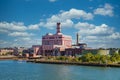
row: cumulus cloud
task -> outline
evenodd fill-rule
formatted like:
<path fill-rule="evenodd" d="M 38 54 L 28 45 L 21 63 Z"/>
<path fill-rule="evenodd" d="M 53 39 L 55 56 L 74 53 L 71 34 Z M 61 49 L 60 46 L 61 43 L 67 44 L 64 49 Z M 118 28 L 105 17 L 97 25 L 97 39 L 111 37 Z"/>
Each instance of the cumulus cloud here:
<path fill-rule="evenodd" d="M 28 28 L 28 29 L 33 30 L 38 30 L 39 28 L 39 24 L 34 24 L 36 25 L 31 24 L 33 25 L 29 25 Z"/>
<path fill-rule="evenodd" d="M 81 36 L 81 41 L 84 42 L 88 43 L 90 47 L 91 46 L 98 47 L 103 46 L 104 43 L 104 47 L 111 47 L 112 45 L 112 44 L 116 44 L 116 46 L 118 42 L 119 44 L 120 37 L 120 33 L 115 31 L 113 27 L 111 27 L 106 24 L 97 25 L 86 23 L 88 22 L 77 22 L 79 23 L 75 24 L 75 27 L 78 31 Z M 113 46 L 116 47 L 115 45 Z"/>
<path fill-rule="evenodd" d="M 33 36 L 34 34 L 33 33 L 21 32 L 13 32 L 8 34 L 9 36 L 18 37 L 22 37 Z"/>
<path fill-rule="evenodd" d="M 34 24 L 33 26 L 33 24 L 26 26 L 25 27 L 24 23 L 20 22 L 10 22 L 12 23 L 6 22 L 0 22 L 0 33 L 5 34 L 5 33 L 10 36 L 15 37 L 17 37 L 24 36 L 22 37 L 27 36 L 31 36 L 35 35 L 32 33 L 28 33 L 28 30 L 38 30 L 39 29 L 39 25 L 41 24 Z"/>
<path fill-rule="evenodd" d="M 116 39 L 120 39 L 120 33 L 118 32 L 114 32 L 116 33 L 112 33 L 109 37 L 108 35 L 108 38 Z"/>
<path fill-rule="evenodd" d="M 15 42 L 24 41 L 22 42 L 28 41 L 32 40 L 31 39 L 29 36 L 27 37 L 19 37 L 14 40 Z"/>
<path fill-rule="evenodd" d="M 25 27 L 24 23 L 20 22 L 9 22 L 11 23 L 7 22 L 0 22 L 0 33 L 2 33 L 2 36 L 6 36 L 10 38 L 13 37 L 17 39 L 10 41 L 5 41 L 0 39 L 0 47 L 10 47 L 21 46 L 25 45 L 23 46 L 26 47 L 24 46 L 29 47 L 33 44 L 32 43 L 30 44 L 28 43 L 33 42 L 31 41 L 35 39 L 30 38 L 36 35 L 28 31 L 31 30 L 35 30 L 39 29 L 39 25 L 42 25 L 40 24 L 33 24 L 26 26 Z"/>
<path fill-rule="evenodd" d="M 38 30 L 40 28 L 38 27 L 44 24 L 41 23 L 37 24 L 33 24 L 26 26 L 25 27 L 24 23 L 20 22 L 9 22 L 11 23 L 7 22 L 0 22 L 0 33 L 8 33 L 17 31 L 21 32 L 25 32 L 27 30 Z"/>
<path fill-rule="evenodd" d="M 13 22 L 10 23 L 6 22 L 0 22 L 0 30 L 5 31 L 3 32 L 16 31 L 24 31 L 28 28 L 25 26 L 24 27 L 24 23 L 18 22 L 19 23 Z"/>
<path fill-rule="evenodd" d="M 90 24 L 86 22 L 82 23 L 84 22 L 77 22 L 79 23 L 75 24 L 75 28 L 79 29 L 82 30 L 80 29 L 85 29 L 90 28 L 88 29 L 92 29 L 96 26 L 94 24 Z"/>
<path fill-rule="evenodd" d="M 81 30 L 78 32 L 84 35 L 87 35 L 85 34 L 90 35 L 108 35 L 114 32 L 114 28 L 112 27 L 107 26 L 109 25 L 103 24 L 99 25 L 99 26 L 92 24 L 86 23 L 88 22 L 83 23 L 81 22 L 77 22 L 79 23 L 75 24 L 75 28 Z"/>
<path fill-rule="evenodd" d="M 2 40 L 0 40 L 0 45 L 8 43 L 6 41 Z"/>
<path fill-rule="evenodd" d="M 68 19 L 64 22 L 62 22 L 62 26 L 65 27 L 72 27 L 74 24 L 72 20 Z"/>
<path fill-rule="evenodd" d="M 9 43 L 11 43 L 4 40 L 0 40 L 0 48 L 10 47 Z"/>
<path fill-rule="evenodd" d="M 33 45 L 40 45 L 42 41 L 41 40 L 41 39 L 29 37 L 19 37 L 15 39 L 13 44 L 11 45 L 12 47 L 17 46 L 21 47 L 22 46 L 24 45 L 24 47 L 31 47 Z"/>
<path fill-rule="evenodd" d="M 4 29 L 0 29 L 0 33 L 9 33 L 9 31 Z"/>
<path fill-rule="evenodd" d="M 94 14 L 96 14 L 106 16 L 113 16 L 114 15 L 113 12 L 113 7 L 109 4 L 106 3 L 104 6 L 105 7 L 98 8 L 94 10 Z"/>
<path fill-rule="evenodd" d="M 87 22 L 80 22 L 81 19 L 83 21 L 92 20 L 94 16 L 92 13 L 86 12 L 87 11 L 71 8 L 73 9 L 71 9 L 67 11 L 61 11 L 57 14 L 52 15 L 51 17 L 47 18 L 40 22 L 36 24 L 31 24 L 27 26 L 24 25 L 24 23 L 20 23 L 12 22 L 11 23 L 5 22 L 0 22 L 0 32 L 3 33 L 7 33 L 8 35 L 16 38 L 13 43 L 15 42 L 15 44 L 9 43 L 9 45 L 11 44 L 13 46 L 22 46 L 20 45 L 30 46 L 36 44 L 41 44 L 41 39 L 34 39 L 31 37 L 35 34 L 27 32 L 30 30 L 37 30 L 41 27 L 45 27 L 49 29 L 53 29 L 56 28 L 56 24 L 57 22 L 61 22 L 62 27 L 69 27 L 77 29 L 80 35 L 80 41 L 82 42 L 86 42 L 88 45 L 89 46 L 99 47 L 112 46 L 111 43 L 113 43 L 115 47 L 115 45 L 119 44 L 120 38 L 120 33 L 115 31 L 114 28 L 104 23 L 103 23 L 100 25 L 91 24 Z M 101 7 L 94 10 L 94 14 L 97 14 L 107 16 L 113 16 L 113 7 L 109 4 L 105 4 L 104 7 Z M 72 22 L 75 20 L 79 20 L 79 22 Z M 74 38 L 73 41 L 74 43 Z M 5 44 L 7 45 L 6 42 Z M 37 43 L 38 42 L 40 43 Z"/>
<path fill-rule="evenodd" d="M 68 10 L 70 11 L 65 11 L 55 17 L 58 17 L 62 19 L 74 19 L 72 18 L 78 19 L 82 18 L 86 20 L 89 20 L 93 18 L 93 15 L 90 13 L 88 13 L 82 10 L 71 8 L 73 9 Z M 53 17 L 53 16 L 52 15 L 52 17 Z"/>
<path fill-rule="evenodd" d="M 54 29 L 56 27 L 56 23 L 60 21 L 56 21 L 54 22 L 49 21 L 47 22 L 45 24 L 45 22 L 40 26 L 43 26 L 49 29 Z M 68 19 L 66 19 L 66 20 L 61 22 L 62 27 L 72 27 L 74 24 L 72 20 Z"/>
<path fill-rule="evenodd" d="M 71 8 L 73 9 L 71 9 L 68 11 L 60 11 L 60 13 L 58 14 L 53 15 L 49 18 L 45 19 L 47 20 L 43 22 L 40 22 L 41 25 L 39 26 L 44 26 L 50 29 L 53 29 L 55 26 L 57 22 L 61 22 L 62 26 L 65 27 L 69 27 L 73 26 L 74 23 L 73 23 L 72 19 L 78 19 L 89 20 L 93 19 L 93 17 L 92 13 L 88 13 L 82 10 Z"/>

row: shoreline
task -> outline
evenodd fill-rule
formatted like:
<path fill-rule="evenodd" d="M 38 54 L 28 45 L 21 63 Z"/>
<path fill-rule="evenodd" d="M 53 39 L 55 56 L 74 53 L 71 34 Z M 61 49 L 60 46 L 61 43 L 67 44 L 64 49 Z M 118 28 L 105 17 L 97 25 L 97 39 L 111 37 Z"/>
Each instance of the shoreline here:
<path fill-rule="evenodd" d="M 29 58 L 15 56 L 0 56 L 0 60 L 27 60 Z"/>
<path fill-rule="evenodd" d="M 47 60 L 33 59 L 35 58 L 31 59 L 23 57 L 13 56 L 0 56 L 0 60 L 26 60 L 26 62 L 38 63 L 47 64 L 54 64 L 67 65 L 73 65 L 86 66 L 90 66 L 103 67 L 119 67 L 120 69 L 120 64 L 111 64 L 99 63 L 85 62 L 73 62 L 67 61 L 53 60 L 54 61 Z"/>
<path fill-rule="evenodd" d="M 120 64 L 105 64 L 101 63 L 100 65 L 100 63 L 96 63 L 84 62 L 74 62 L 60 61 L 55 61 L 41 60 L 27 60 L 27 62 L 37 63 L 48 64 L 55 64 L 68 65 L 75 65 L 86 66 L 90 66 L 103 67 L 119 67 L 120 69 Z"/>

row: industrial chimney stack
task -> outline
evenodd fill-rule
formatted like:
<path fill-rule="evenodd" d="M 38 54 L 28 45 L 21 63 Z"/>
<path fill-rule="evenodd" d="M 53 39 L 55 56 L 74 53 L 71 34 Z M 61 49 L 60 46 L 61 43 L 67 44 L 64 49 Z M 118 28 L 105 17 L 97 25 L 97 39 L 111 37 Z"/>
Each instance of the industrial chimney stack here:
<path fill-rule="evenodd" d="M 60 21 L 59 23 L 58 21 L 57 26 L 57 34 L 60 33 L 61 33 Z"/>
<path fill-rule="evenodd" d="M 79 43 L 79 34 L 77 32 L 76 37 L 76 45 L 80 44 Z"/>

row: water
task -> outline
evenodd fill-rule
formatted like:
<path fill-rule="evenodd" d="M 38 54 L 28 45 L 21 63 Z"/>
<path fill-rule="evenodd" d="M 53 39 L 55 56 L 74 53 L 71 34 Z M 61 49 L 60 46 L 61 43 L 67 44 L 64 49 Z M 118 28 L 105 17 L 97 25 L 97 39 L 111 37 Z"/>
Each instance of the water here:
<path fill-rule="evenodd" d="M 112 68 L 96 67 L 81 66 L 69 65 L 63 65 L 47 64 L 41 64 L 31 63 L 27 63 L 24 61 L 18 61 L 6 60 L 4 61 L 0 61 L 0 80 L 120 80 L 120 68 Z"/>

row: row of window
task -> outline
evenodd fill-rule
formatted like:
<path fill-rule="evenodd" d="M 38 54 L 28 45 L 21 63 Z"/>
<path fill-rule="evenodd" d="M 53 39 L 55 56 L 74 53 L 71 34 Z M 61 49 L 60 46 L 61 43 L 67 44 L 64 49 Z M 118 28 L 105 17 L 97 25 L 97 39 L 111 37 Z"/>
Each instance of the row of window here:
<path fill-rule="evenodd" d="M 63 37 L 51 37 L 47 38 L 43 37 L 42 39 L 61 39 Z"/>
<path fill-rule="evenodd" d="M 62 45 L 62 42 L 60 41 L 43 41 L 42 44 L 45 45 Z"/>

